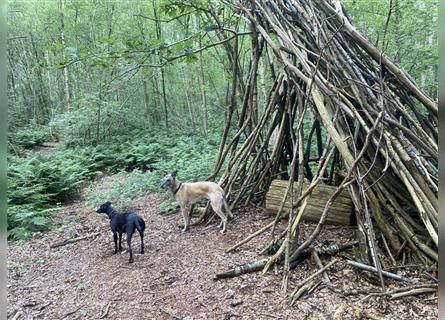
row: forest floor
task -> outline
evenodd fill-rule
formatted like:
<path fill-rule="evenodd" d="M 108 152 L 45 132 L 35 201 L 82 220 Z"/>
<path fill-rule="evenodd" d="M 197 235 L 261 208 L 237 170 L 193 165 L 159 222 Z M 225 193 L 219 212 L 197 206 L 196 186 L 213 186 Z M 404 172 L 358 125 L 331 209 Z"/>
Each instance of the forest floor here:
<path fill-rule="evenodd" d="M 159 215 L 159 204 L 165 194 L 149 194 L 134 201 L 132 209 L 142 215 L 147 224 L 144 256 L 137 253 L 133 264 L 128 264 L 128 251 L 113 255 L 113 242 L 108 220 L 105 216 L 95 213 L 96 208 L 88 207 L 82 200 L 78 200 L 53 217 L 54 228 L 35 239 L 25 242 L 9 242 L 8 265 L 8 319 L 238 319 L 438 319 L 437 295 L 433 293 L 392 300 L 385 296 L 375 296 L 364 294 L 346 296 L 332 291 L 321 283 L 313 292 L 301 298 L 292 306 L 288 306 L 285 295 L 281 292 L 281 273 L 273 270 L 265 274 L 252 273 L 229 279 L 214 280 L 215 274 L 229 269 L 235 266 L 261 258 L 258 254 L 269 240 L 267 232 L 232 253 L 225 254 L 226 249 L 270 222 L 272 218 L 266 215 L 262 209 L 252 207 L 234 211 L 235 218 L 229 222 L 227 233 L 219 233 L 217 218 L 209 224 L 194 225 L 187 233 L 182 233 L 178 226 L 182 221 L 180 214 L 168 215 Z M 327 272 L 334 287 L 347 290 L 355 289 L 372 290 L 378 288 L 345 263 L 346 257 L 337 257 L 341 260 Z M 327 243 L 344 243 L 353 240 L 355 230 L 351 228 L 326 226 L 317 242 Z M 314 260 L 308 259 L 291 271 L 289 278 L 289 290 L 293 290 L 297 282 L 305 278 L 317 270 Z M 52 243 L 97 232 L 95 237 L 51 249 Z M 416 268 L 398 270 L 411 278 L 421 277 L 420 271 Z M 100 192 L 112 182 L 113 177 L 106 177 L 98 183 L 96 192 Z M 306 237 L 314 228 L 314 224 L 304 224 L 300 230 L 302 237 Z M 139 236 L 136 232 L 133 238 L 133 251 L 140 252 Z M 405 284 L 388 281 L 387 285 L 392 288 Z M 327 264 L 331 257 L 322 257 L 323 263 Z"/>

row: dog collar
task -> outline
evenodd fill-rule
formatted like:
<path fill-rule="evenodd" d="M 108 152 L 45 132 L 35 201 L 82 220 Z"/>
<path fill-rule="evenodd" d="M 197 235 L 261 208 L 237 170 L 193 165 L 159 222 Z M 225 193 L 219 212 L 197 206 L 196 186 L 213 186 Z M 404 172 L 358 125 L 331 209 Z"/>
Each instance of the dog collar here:
<path fill-rule="evenodd" d="M 174 195 L 178 192 L 182 185 L 182 182 L 180 182 L 179 187 L 173 192 L 173 196 Z"/>

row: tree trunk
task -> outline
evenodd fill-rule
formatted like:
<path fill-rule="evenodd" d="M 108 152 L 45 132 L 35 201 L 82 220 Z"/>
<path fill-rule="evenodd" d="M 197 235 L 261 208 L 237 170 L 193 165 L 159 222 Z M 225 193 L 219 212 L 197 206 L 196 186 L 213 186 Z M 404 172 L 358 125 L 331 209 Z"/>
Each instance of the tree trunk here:
<path fill-rule="evenodd" d="M 161 75 L 161 79 L 162 97 L 164 112 L 164 118 L 167 136 L 170 134 L 169 121 L 167 97 L 166 93 L 165 80 L 164 67 L 160 68 Z M 152 0 L 155 21 L 156 33 L 157 39 L 160 40 L 162 35 L 161 30 L 161 23 L 159 19 L 157 8 L 157 4 L 156 0 Z"/>
<path fill-rule="evenodd" d="M 62 58 L 64 62 L 66 59 L 65 49 L 66 45 L 65 38 L 65 27 L 64 20 L 65 4 L 65 0 L 59 0 L 59 4 L 60 24 L 60 40 L 63 47 L 62 50 Z M 68 67 L 64 65 L 63 70 L 64 89 L 66 104 L 66 110 L 70 111 L 72 109 L 71 102 L 71 95 L 69 83 L 69 76 Z"/>

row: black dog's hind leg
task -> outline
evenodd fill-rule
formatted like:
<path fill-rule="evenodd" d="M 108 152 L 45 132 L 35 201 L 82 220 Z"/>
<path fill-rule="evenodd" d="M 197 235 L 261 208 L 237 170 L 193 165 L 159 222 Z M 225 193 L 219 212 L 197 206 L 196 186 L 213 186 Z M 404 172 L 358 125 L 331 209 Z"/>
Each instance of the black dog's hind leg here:
<path fill-rule="evenodd" d="M 143 235 L 144 231 L 142 230 L 138 230 L 140 235 L 141 241 L 141 254 L 144 254 L 144 244 L 143 240 L 144 234 Z"/>
<path fill-rule="evenodd" d="M 114 255 L 115 253 L 116 255 L 118 251 L 117 250 L 117 241 L 118 235 L 117 237 L 117 232 L 113 232 L 113 236 L 115 247 Z"/>
<path fill-rule="evenodd" d="M 142 218 L 138 218 L 140 219 L 136 220 L 136 227 L 140 235 L 141 241 L 141 254 L 144 254 L 144 244 L 143 239 L 144 237 L 145 223 Z"/>
<path fill-rule="evenodd" d="M 131 241 L 134 231 L 134 227 L 127 231 L 127 241 L 129 253 L 129 263 L 130 263 L 134 262 L 133 257 L 132 249 L 131 245 Z"/>
<path fill-rule="evenodd" d="M 122 245 L 122 232 L 120 232 L 119 235 L 119 251 L 122 251 L 123 250 Z"/>

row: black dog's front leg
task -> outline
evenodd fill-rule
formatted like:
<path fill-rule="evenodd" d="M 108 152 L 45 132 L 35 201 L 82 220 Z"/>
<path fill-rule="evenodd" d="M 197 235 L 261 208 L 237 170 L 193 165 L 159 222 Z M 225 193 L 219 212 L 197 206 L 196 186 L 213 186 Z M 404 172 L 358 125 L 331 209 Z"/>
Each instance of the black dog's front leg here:
<path fill-rule="evenodd" d="M 117 232 L 113 232 L 113 236 L 115 248 L 114 254 L 117 254 L 118 250 L 117 252 L 117 241 L 118 235 L 117 237 Z"/>

